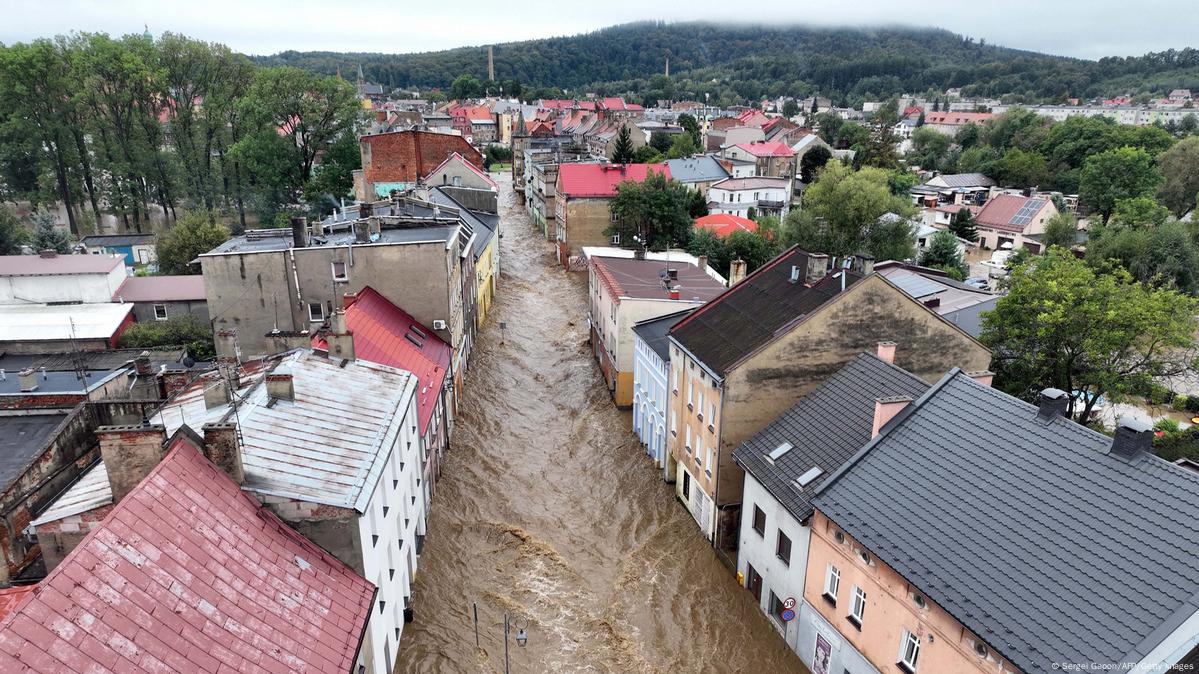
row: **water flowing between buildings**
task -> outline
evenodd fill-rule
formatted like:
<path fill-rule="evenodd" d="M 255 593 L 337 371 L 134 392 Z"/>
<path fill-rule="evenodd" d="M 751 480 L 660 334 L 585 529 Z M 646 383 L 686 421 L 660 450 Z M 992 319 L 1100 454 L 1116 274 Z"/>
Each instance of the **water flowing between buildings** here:
<path fill-rule="evenodd" d="M 414 589 L 415 621 L 404 629 L 396 673 L 503 672 L 503 613 L 507 611 L 528 615 L 528 645 L 522 648 L 511 641 L 512 672 L 745 672 L 754 674 L 804 672 L 802 665 L 721 563 L 632 435 L 629 414 L 614 408 L 587 348 L 586 274 L 566 273 L 554 264 L 551 246 L 528 219 L 508 180 L 500 181 L 502 276 L 495 306 L 476 341 L 454 435 L 433 500 L 429 531 Z M 476 650 L 471 603 L 478 602 L 480 647 Z"/>

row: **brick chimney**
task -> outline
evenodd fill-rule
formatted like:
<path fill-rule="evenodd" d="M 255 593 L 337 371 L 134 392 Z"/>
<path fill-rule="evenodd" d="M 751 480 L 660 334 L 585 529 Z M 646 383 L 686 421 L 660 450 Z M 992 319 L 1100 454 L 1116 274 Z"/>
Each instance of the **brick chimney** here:
<path fill-rule="evenodd" d="M 304 215 L 290 217 L 290 222 L 292 233 L 293 247 L 298 248 L 304 248 L 308 246 L 308 235 L 309 233 L 307 219 Z"/>
<path fill-rule="evenodd" d="M 168 398 L 177 392 L 187 387 L 191 379 L 191 373 L 186 370 L 167 370 L 161 374 L 161 387 L 163 398 Z"/>
<path fill-rule="evenodd" d="M 100 426 L 96 432 L 111 488 L 114 503 L 118 503 L 126 495 L 157 466 L 163 455 L 163 446 L 166 440 L 165 428 L 161 425 L 142 424 L 136 425 Z"/>
<path fill-rule="evenodd" d="M 874 415 L 871 436 L 872 438 L 878 435 L 882 427 L 893 418 L 903 409 L 912 402 L 912 398 L 904 396 L 896 396 L 876 399 Z"/>
<path fill-rule="evenodd" d="M 31 367 L 20 371 L 18 374 L 18 379 L 19 387 L 21 392 L 30 392 L 38 390 L 37 371 Z"/>
<path fill-rule="evenodd" d="M 878 342 L 877 349 L 877 357 L 885 362 L 893 364 L 897 347 L 897 343 L 890 341 Z"/>
<path fill-rule="evenodd" d="M 991 387 L 993 382 L 994 372 L 987 370 L 982 371 L 966 372 L 965 375 L 986 387 Z"/>
<path fill-rule="evenodd" d="M 237 338 L 237 331 L 234 329 L 221 329 L 216 332 L 215 349 L 218 364 L 225 363 L 236 363 L 240 361 L 241 354 Z"/>
<path fill-rule="evenodd" d="M 875 258 L 865 253 L 859 253 L 854 255 L 852 263 L 853 270 L 863 275 L 867 275 L 872 273 L 875 261 Z"/>
<path fill-rule="evenodd" d="M 45 259 L 50 259 L 55 258 L 59 255 L 55 250 L 49 249 L 39 250 L 39 257 Z"/>
<path fill-rule="evenodd" d="M 376 121 L 380 124 L 385 124 L 387 117 L 387 112 L 384 110 L 375 110 L 375 117 Z"/>
<path fill-rule="evenodd" d="M 734 286 L 744 280 L 747 274 L 747 262 L 739 258 L 731 262 L 729 284 L 730 287 Z"/>
<path fill-rule="evenodd" d="M 151 372 L 150 351 L 142 351 L 134 360 L 134 365 L 135 371 L 138 376 L 148 376 Z"/>
<path fill-rule="evenodd" d="M 292 372 L 288 366 L 284 365 L 279 365 L 276 369 L 265 376 L 268 397 L 273 400 L 281 400 L 294 401 L 295 397 L 293 378 Z"/>
<path fill-rule="evenodd" d="M 807 256 L 807 265 L 804 282 L 809 285 L 813 284 L 823 279 L 827 272 L 829 257 L 827 254 L 819 253 L 809 253 Z"/>
<path fill-rule="evenodd" d="M 348 310 L 358 299 L 358 293 L 353 292 L 343 294 L 343 301 L 342 305 L 344 309 Z"/>
<path fill-rule="evenodd" d="M 224 472 L 235 482 L 240 485 L 244 483 L 245 477 L 237 435 L 237 428 L 235 423 L 208 423 L 202 427 L 204 443 L 203 452 L 208 459 Z"/>
<path fill-rule="evenodd" d="M 697 258 L 697 266 L 700 271 L 706 272 L 708 264 L 708 256 L 704 255 L 699 255 Z"/>
<path fill-rule="evenodd" d="M 330 318 L 330 329 L 326 336 L 329 357 L 334 357 L 349 360 L 355 360 L 355 355 L 353 334 L 348 328 L 344 309 L 338 308 Z"/>
<path fill-rule="evenodd" d="M 229 388 L 225 378 L 217 378 L 214 382 L 207 385 L 204 389 L 204 400 L 206 409 L 210 409 L 224 405 L 230 402 Z"/>

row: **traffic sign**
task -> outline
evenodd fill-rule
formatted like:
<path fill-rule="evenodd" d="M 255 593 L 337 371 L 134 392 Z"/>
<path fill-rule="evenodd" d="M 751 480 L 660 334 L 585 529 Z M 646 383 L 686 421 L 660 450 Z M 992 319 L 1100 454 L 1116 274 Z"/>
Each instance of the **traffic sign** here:
<path fill-rule="evenodd" d="M 797 603 L 795 598 L 789 597 L 783 601 L 783 608 L 789 610 L 794 609 Z"/>
<path fill-rule="evenodd" d="M 788 622 L 796 618 L 796 612 L 792 609 L 785 609 L 781 615 L 783 621 Z"/>

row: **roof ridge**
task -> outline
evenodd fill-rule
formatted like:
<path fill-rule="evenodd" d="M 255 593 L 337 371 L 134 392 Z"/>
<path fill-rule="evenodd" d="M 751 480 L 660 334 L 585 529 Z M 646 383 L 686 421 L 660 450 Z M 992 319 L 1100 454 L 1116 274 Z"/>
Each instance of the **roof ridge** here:
<path fill-rule="evenodd" d="M 727 290 L 697 309 L 690 315 L 671 329 L 672 333 L 676 330 L 686 325 L 697 316 L 702 314 L 728 297 L 738 288 L 743 286 L 752 279 L 779 265 L 795 251 L 802 252 L 805 256 L 810 254 L 800 249 L 797 243 L 781 253 L 773 260 L 755 270 L 749 274 L 740 282 L 733 286 L 730 286 Z"/>

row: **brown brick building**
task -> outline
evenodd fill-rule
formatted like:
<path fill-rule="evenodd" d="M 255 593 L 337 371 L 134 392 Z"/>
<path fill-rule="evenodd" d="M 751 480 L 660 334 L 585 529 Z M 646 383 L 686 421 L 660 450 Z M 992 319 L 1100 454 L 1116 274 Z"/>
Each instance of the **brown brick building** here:
<path fill-rule="evenodd" d="M 458 153 L 468 162 L 482 170 L 483 156 L 461 136 L 414 130 L 407 130 L 363 136 L 360 140 L 361 176 L 355 175 L 355 189 L 357 198 L 362 201 L 388 197 L 390 189 L 397 189 L 424 179 L 454 153 Z"/>

